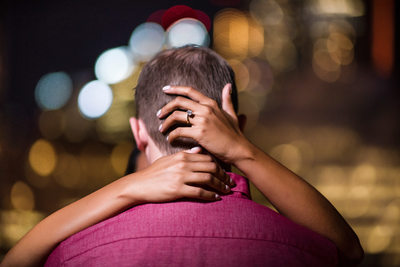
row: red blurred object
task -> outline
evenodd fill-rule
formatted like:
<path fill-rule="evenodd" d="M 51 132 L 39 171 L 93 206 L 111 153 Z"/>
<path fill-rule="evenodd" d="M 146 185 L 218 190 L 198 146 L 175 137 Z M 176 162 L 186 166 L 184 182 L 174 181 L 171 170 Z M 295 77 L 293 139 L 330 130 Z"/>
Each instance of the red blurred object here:
<path fill-rule="evenodd" d="M 157 23 L 161 25 L 162 23 L 162 18 L 164 14 L 166 11 L 166 9 L 160 9 L 162 10 L 158 10 L 154 12 L 148 17 L 147 22 L 152 22 Z"/>
<path fill-rule="evenodd" d="M 149 22 L 153 22 L 158 23 L 166 30 L 175 22 L 183 18 L 193 18 L 198 20 L 203 23 L 208 32 L 211 28 L 211 21 L 208 15 L 202 11 L 193 9 L 191 7 L 184 5 L 176 5 L 166 10 L 159 10 L 151 14 L 147 20 Z"/>
<path fill-rule="evenodd" d="M 392 73 L 394 62 L 394 42 L 395 37 L 394 16 L 394 0 L 374 0 L 372 3 L 372 57 L 375 68 L 379 75 L 383 77 L 389 77 Z"/>

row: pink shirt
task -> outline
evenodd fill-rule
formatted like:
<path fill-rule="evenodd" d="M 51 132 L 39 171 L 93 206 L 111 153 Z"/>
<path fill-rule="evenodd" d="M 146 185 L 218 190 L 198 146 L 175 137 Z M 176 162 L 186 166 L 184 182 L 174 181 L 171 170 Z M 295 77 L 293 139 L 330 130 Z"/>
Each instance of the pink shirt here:
<path fill-rule="evenodd" d="M 336 247 L 332 242 L 316 233 L 296 224 L 272 210 L 250 200 L 247 179 L 235 174 L 230 174 L 237 184 L 232 194 L 223 196 L 221 201 L 212 202 L 182 201 L 139 205 L 105 221 L 99 223 L 72 236 L 61 243 L 47 259 L 46 266 L 192 266 L 336 266 L 338 261 Z"/>

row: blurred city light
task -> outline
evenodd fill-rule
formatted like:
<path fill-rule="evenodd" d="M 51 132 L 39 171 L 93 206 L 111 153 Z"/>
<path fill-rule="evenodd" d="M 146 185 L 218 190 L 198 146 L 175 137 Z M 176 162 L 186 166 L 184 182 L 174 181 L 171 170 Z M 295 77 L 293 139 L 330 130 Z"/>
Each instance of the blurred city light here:
<path fill-rule="evenodd" d="M 39 139 L 34 143 L 30 149 L 29 154 L 29 162 L 32 169 L 38 174 L 42 176 L 46 176 L 51 174 L 54 170 L 55 166 L 57 162 L 57 155 L 53 145 L 49 142 L 43 139 Z"/>
<path fill-rule="evenodd" d="M 285 1 L 273 1 L 253 0 L 250 4 L 249 9 L 251 15 L 257 22 L 263 26 L 265 43 L 263 49 L 263 55 L 270 65 L 276 74 L 293 70 L 297 64 L 297 49 L 294 43 L 295 38 L 299 33 L 299 28 L 296 24 L 295 19 L 295 13 L 290 9 L 290 5 Z"/>
<path fill-rule="evenodd" d="M 133 53 L 135 60 L 140 61 L 146 61 L 150 59 L 157 53 L 162 50 L 165 40 L 165 33 L 163 28 L 159 24 L 151 22 L 146 22 L 136 27 L 131 36 L 129 41 L 129 45 Z"/>
<path fill-rule="evenodd" d="M 110 159 L 111 161 L 112 166 L 114 170 L 119 176 L 123 176 L 128 163 L 130 152 L 131 154 L 133 147 L 133 143 L 124 142 L 120 143 L 113 148 Z"/>
<path fill-rule="evenodd" d="M 189 18 L 181 19 L 170 26 L 167 31 L 167 47 L 179 47 L 187 45 L 209 46 L 209 36 L 207 30 L 203 24 L 199 21 L 194 19 Z"/>
<path fill-rule="evenodd" d="M 11 192 L 11 202 L 14 208 L 20 210 L 31 210 L 35 207 L 34 195 L 30 187 L 25 183 L 21 181 L 17 181 L 12 187 Z"/>
<path fill-rule="evenodd" d="M 335 0 L 312 0 L 311 10 L 315 13 L 321 15 L 337 15 L 353 17 L 358 17 L 364 15 L 364 3 L 360 0 L 339 0 L 341 1 Z"/>
<path fill-rule="evenodd" d="M 42 77 L 37 84 L 35 90 L 35 98 L 37 103 L 42 109 L 49 110 L 53 110 L 58 109 L 62 107 L 66 104 L 70 97 L 72 93 L 72 81 L 68 74 L 64 72 L 52 72 L 54 73 L 49 73 L 43 76 Z"/>
<path fill-rule="evenodd" d="M 24 235 L 34 226 L 41 220 L 45 217 L 45 214 L 37 211 L 30 210 L 16 209 L 12 209 L 14 210 L 0 211 L 0 219 L 1 217 L 0 225 L 1 245 L 6 245 L 10 247 L 14 245 Z"/>
<path fill-rule="evenodd" d="M 112 104 L 113 96 L 111 88 L 103 82 L 95 80 L 86 84 L 81 90 L 78 97 L 78 106 L 81 113 L 87 118 L 92 119 L 97 118 L 105 114 Z"/>
<path fill-rule="evenodd" d="M 396 2 L 392 0 L 320 0 L 298 1 L 276 0 L 212 1 L 226 7 L 228 2 L 237 8 L 220 9 L 213 18 L 213 38 L 211 42 L 208 31 L 211 24 L 208 15 L 187 7 L 189 16 L 174 11 L 162 22 L 165 9 L 150 16 L 148 21 L 135 28 L 129 39 L 129 45 L 110 49 L 100 54 L 93 69 L 98 80 L 87 83 L 92 73 L 73 68 L 74 82 L 66 72 L 53 72 L 42 76 L 33 93 L 40 109 L 35 115 L 41 137 L 32 144 L 22 163 L 12 160 L 27 153 L 19 134 L 14 134 L 14 124 L 9 127 L 8 118 L 0 116 L 0 153 L 0 160 L 10 160 L 4 171 L 5 194 L 0 197 L 4 205 L 0 211 L 0 243 L 4 252 L 50 211 L 70 203 L 123 175 L 131 152 L 134 146 L 128 120 L 135 112 L 134 91 L 141 69 L 146 62 L 163 49 L 190 44 L 209 45 L 226 59 L 233 68 L 239 93 L 240 112 L 247 115 L 246 134 L 251 141 L 305 179 L 329 199 L 355 230 L 367 255 L 364 265 L 400 267 L 400 178 L 400 158 L 398 149 L 390 145 L 396 132 L 396 108 L 390 98 L 396 64 Z M 268 200 L 250 183 L 253 200 L 268 206 Z M 14 102 L 5 102 L 5 111 L 18 117 Z M 73 84 L 84 85 L 76 98 L 72 98 Z M 6 68 L 0 63 L 0 77 Z M 15 166 L 22 166 L 21 170 L 15 170 Z M 41 215 L 35 208 L 46 213 Z"/>
<path fill-rule="evenodd" d="M 95 64 L 95 74 L 98 80 L 102 81 L 108 84 L 112 84 L 117 83 L 125 79 L 133 72 L 135 67 L 132 55 L 128 47 L 119 47 L 110 49 L 102 53 L 98 58 Z"/>
<path fill-rule="evenodd" d="M 264 45 L 264 30 L 261 25 L 247 14 L 239 10 L 233 9 L 225 9 L 216 14 L 214 21 L 214 49 L 222 55 L 228 58 L 244 58 L 248 56 L 256 56 L 260 54 Z"/>
<path fill-rule="evenodd" d="M 122 140 L 126 139 L 132 136 L 130 129 L 129 123 L 129 118 L 134 115 L 134 106 L 132 102 L 126 102 L 120 101 L 114 103 L 105 115 L 98 119 L 96 123 L 96 131 L 99 137 L 102 141 L 114 143 L 118 143 Z"/>

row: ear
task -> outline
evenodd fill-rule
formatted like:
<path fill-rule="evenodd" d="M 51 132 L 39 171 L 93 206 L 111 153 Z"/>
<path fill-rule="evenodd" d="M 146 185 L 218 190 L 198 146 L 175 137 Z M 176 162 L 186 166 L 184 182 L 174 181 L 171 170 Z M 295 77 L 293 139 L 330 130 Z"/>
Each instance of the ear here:
<path fill-rule="evenodd" d="M 243 132 L 247 121 L 247 119 L 246 115 L 243 114 L 239 114 L 238 117 L 238 121 L 240 130 Z"/>
<path fill-rule="evenodd" d="M 134 136 L 137 147 L 140 151 L 144 151 L 148 144 L 148 135 L 147 130 L 142 120 L 138 119 L 132 116 L 129 120 L 132 132 Z"/>

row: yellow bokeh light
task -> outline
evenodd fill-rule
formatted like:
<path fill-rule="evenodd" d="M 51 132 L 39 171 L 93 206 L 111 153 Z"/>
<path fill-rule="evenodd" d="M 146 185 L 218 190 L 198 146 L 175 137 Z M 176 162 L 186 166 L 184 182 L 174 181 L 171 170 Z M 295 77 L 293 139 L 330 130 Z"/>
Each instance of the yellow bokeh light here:
<path fill-rule="evenodd" d="M 253 57 L 257 56 L 262 52 L 264 45 L 264 28 L 258 23 L 254 20 L 248 17 L 249 23 L 249 39 L 248 46 L 249 56 Z"/>
<path fill-rule="evenodd" d="M 17 209 L 15 210 L 6 210 L 0 211 L 0 231 L 1 241 L 5 242 L 1 244 L 11 247 L 24 235 L 35 225 L 44 218 L 44 214 L 36 211 L 30 211 Z"/>
<path fill-rule="evenodd" d="M 376 225 L 372 230 L 368 238 L 367 243 L 365 246 L 365 249 L 367 253 L 375 254 L 383 251 L 387 248 L 388 248 L 391 242 L 393 235 L 393 230 L 389 227 L 388 226 Z"/>
<path fill-rule="evenodd" d="M 267 1 L 263 0 L 254 0 L 250 2 L 250 6 L 249 7 L 251 15 L 260 21 L 264 25 L 270 26 L 274 25 L 277 25 L 281 24 L 284 20 L 284 12 L 279 4 L 275 1 L 271 0 Z"/>
<path fill-rule="evenodd" d="M 56 165 L 57 159 L 56 151 L 51 143 L 43 139 L 38 139 L 32 146 L 29 152 L 29 162 L 32 169 L 38 174 L 42 176 L 46 176 L 51 174 L 53 172 Z"/>
<path fill-rule="evenodd" d="M 337 64 L 346 65 L 350 64 L 353 60 L 354 56 L 353 48 L 354 46 L 351 40 L 346 36 L 340 33 L 331 33 L 328 38 L 326 42 L 327 51 L 328 51 L 331 57 Z"/>
<path fill-rule="evenodd" d="M 357 186 L 362 185 L 367 186 L 371 191 L 375 185 L 377 178 L 377 173 L 376 169 L 373 165 L 369 164 L 363 164 L 356 167 L 351 176 L 351 182 L 350 182 L 352 186 Z"/>
<path fill-rule="evenodd" d="M 352 1 L 346 0 L 316 0 L 312 9 L 313 12 L 317 14 L 323 14 L 341 16 L 358 17 L 364 15 L 364 3 L 360 0 L 350 0 Z"/>
<path fill-rule="evenodd" d="M 270 152 L 271 156 L 293 171 L 296 172 L 300 169 L 302 161 L 302 156 L 300 150 L 295 146 L 291 144 L 283 144 L 275 147 Z"/>
<path fill-rule="evenodd" d="M 370 207 L 371 202 L 370 193 L 370 189 L 368 186 L 362 185 L 358 185 L 356 186 L 352 186 L 348 192 L 347 204 L 343 207 L 343 212 L 346 217 L 353 218 L 361 217 L 367 213 Z"/>
<path fill-rule="evenodd" d="M 144 65 L 139 65 L 135 70 L 129 77 L 125 79 L 118 83 L 111 85 L 112 91 L 113 89 L 114 100 L 115 102 L 124 101 L 133 101 L 134 99 L 134 90 L 132 90 L 136 87 L 139 76 L 140 73 L 143 66 Z"/>
<path fill-rule="evenodd" d="M 10 196 L 12 205 L 15 209 L 24 210 L 32 210 L 34 207 L 35 203 L 34 199 L 34 195 L 31 189 L 28 185 L 21 181 L 17 181 L 12 187 Z"/>
<path fill-rule="evenodd" d="M 129 118 L 133 116 L 134 110 L 134 106 L 133 102 L 115 102 L 104 116 L 100 117 L 96 122 L 96 130 L 101 140 L 108 142 L 116 143 L 122 140 L 126 140 L 131 137 L 132 134 L 130 130 L 129 123 Z"/>
<path fill-rule="evenodd" d="M 215 16 L 214 21 L 214 49 L 222 55 L 228 58 L 244 58 L 248 56 L 256 56 L 261 53 L 264 45 L 264 29 L 258 22 L 250 17 L 247 13 L 234 9 L 224 9 Z"/>
<path fill-rule="evenodd" d="M 111 160 L 111 164 L 116 173 L 120 176 L 124 175 L 127 164 L 129 157 L 130 154 L 133 148 L 133 144 L 124 142 L 117 145 L 113 148 L 110 159 Z"/>
<path fill-rule="evenodd" d="M 236 81 L 236 85 L 239 92 L 242 91 L 244 91 L 247 87 L 249 83 L 250 79 L 249 75 L 250 77 L 249 71 L 246 65 L 245 65 L 241 62 L 237 60 L 233 59 L 234 60 L 229 60 L 229 63 L 233 70 L 235 74 Z"/>

